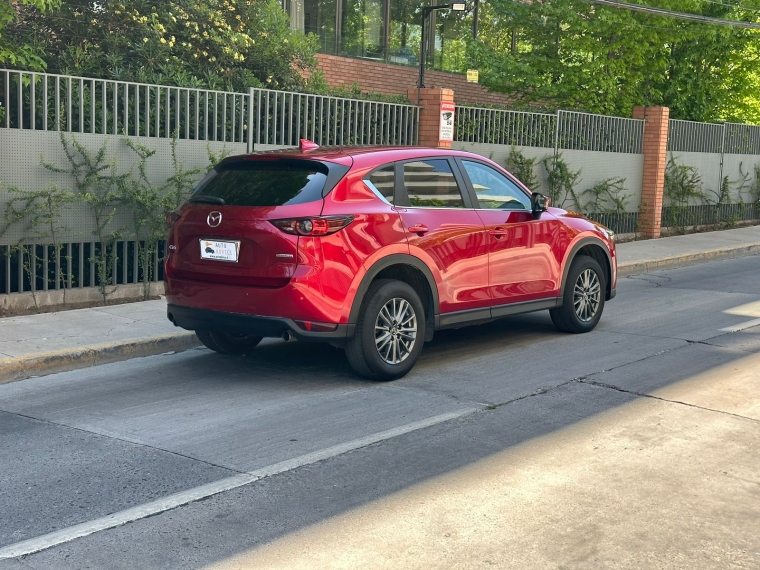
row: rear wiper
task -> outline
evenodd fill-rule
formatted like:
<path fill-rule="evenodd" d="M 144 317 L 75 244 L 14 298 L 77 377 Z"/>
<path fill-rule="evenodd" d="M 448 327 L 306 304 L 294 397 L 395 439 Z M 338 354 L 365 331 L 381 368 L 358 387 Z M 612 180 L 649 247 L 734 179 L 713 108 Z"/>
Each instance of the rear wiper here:
<path fill-rule="evenodd" d="M 219 205 L 224 205 L 225 203 L 224 199 L 214 196 L 202 195 L 200 196 L 195 196 L 190 198 L 189 202 L 194 203 L 203 203 Z"/>

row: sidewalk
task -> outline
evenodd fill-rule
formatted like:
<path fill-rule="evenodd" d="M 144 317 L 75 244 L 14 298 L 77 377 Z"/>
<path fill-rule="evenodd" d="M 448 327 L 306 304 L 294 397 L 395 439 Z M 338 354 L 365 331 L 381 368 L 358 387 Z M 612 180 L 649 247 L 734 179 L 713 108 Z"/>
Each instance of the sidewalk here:
<path fill-rule="evenodd" d="M 166 319 L 165 300 L 151 301 L 17 317 L 0 318 L 0 383 L 139 357 L 184 350 L 197 346 L 199 342 L 193 333 L 176 328 Z M 618 244 L 618 269 L 620 277 L 645 272 L 689 265 L 720 259 L 760 254 L 760 226 Z"/>

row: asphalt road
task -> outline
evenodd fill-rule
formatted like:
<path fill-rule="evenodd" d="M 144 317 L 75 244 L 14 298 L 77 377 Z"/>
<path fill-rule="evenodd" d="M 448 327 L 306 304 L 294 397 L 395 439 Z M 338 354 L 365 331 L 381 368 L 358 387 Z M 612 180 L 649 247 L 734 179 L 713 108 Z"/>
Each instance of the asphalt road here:
<path fill-rule="evenodd" d="M 546 312 L 511 318 L 479 327 L 437 333 L 412 373 L 400 381 L 382 384 L 353 378 L 341 351 L 328 346 L 268 341 L 246 358 L 224 357 L 199 349 L 0 385 L 0 569 L 261 567 L 522 568 L 760 567 L 760 255 L 622 279 L 596 331 L 578 336 L 556 333 Z"/>

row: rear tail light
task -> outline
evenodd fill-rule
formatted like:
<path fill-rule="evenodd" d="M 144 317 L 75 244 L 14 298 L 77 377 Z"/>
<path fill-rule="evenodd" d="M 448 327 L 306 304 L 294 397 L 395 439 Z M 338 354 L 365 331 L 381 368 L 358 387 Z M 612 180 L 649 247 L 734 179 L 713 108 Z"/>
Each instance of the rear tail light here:
<path fill-rule="evenodd" d="M 165 217 L 166 225 L 168 229 L 171 229 L 176 223 L 179 220 L 180 216 L 177 212 L 173 211 L 167 213 Z"/>
<path fill-rule="evenodd" d="M 331 216 L 291 219 L 271 220 L 271 223 L 284 232 L 289 234 L 307 236 L 324 236 L 332 234 L 346 227 L 353 221 L 354 217 L 350 216 Z"/>

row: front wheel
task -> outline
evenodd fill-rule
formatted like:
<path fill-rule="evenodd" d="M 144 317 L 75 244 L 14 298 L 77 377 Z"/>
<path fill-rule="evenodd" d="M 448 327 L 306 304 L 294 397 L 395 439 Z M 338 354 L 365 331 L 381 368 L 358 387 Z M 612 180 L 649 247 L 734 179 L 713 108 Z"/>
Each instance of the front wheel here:
<path fill-rule="evenodd" d="M 578 256 L 573 261 L 569 271 L 563 295 L 563 306 L 549 310 L 552 321 L 559 330 L 572 333 L 584 333 L 593 330 L 599 321 L 604 307 L 606 290 L 605 275 L 599 263 L 593 258 L 586 256 Z"/>
<path fill-rule="evenodd" d="M 414 289 L 406 283 L 394 280 L 378 280 L 371 285 L 362 304 L 355 335 L 346 345 L 346 354 L 351 367 L 360 375 L 377 380 L 394 380 L 407 374 L 415 364 L 423 347 L 425 336 L 425 316 L 421 300 Z"/>
<path fill-rule="evenodd" d="M 248 353 L 254 349 L 261 341 L 262 337 L 258 336 L 210 331 L 196 330 L 196 335 L 206 347 L 218 353 L 239 355 Z"/>

